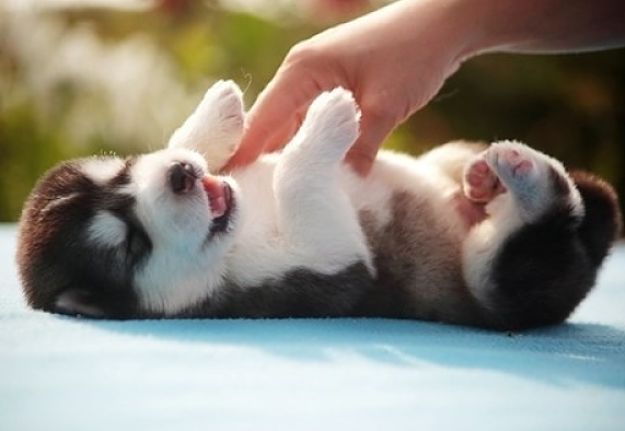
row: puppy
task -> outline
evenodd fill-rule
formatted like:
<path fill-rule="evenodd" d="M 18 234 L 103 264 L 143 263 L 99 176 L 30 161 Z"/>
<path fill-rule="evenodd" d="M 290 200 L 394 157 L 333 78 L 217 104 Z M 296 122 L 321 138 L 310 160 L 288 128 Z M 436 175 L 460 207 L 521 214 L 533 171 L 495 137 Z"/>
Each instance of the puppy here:
<path fill-rule="evenodd" d="M 499 329 L 521 329 L 563 322 L 592 288 L 598 271 L 622 225 L 615 193 L 607 183 L 588 173 L 566 171 L 561 163 L 522 144 L 503 140 L 490 146 L 458 142 L 444 145 L 418 158 L 381 151 L 368 178 L 359 177 L 340 162 L 359 134 L 359 111 L 350 93 L 340 88 L 322 94 L 313 102 L 299 131 L 281 153 L 268 155 L 228 176 L 215 176 L 235 150 L 245 125 L 241 91 L 234 83 L 220 81 L 209 90 L 196 110 L 174 134 L 165 150 L 126 159 L 106 156 L 70 161 L 51 169 L 35 187 L 25 205 L 20 225 L 17 259 L 25 296 L 33 308 L 59 313 L 104 318 L 215 317 L 374 316 L 422 319 Z"/>

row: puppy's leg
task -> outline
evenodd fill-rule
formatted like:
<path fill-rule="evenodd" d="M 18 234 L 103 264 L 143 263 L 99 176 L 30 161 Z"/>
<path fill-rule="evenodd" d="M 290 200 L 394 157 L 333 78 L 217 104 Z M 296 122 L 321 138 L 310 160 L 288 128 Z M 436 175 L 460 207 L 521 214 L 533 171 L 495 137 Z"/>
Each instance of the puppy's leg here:
<path fill-rule="evenodd" d="M 357 138 L 359 129 L 359 114 L 358 109 L 350 93 L 340 88 L 322 94 L 313 102 L 299 131 L 285 149 L 277 165 L 273 185 L 278 207 L 279 226 L 287 244 L 296 254 L 306 254 L 313 267 L 325 273 L 336 272 L 356 262 L 362 262 L 372 271 L 371 257 L 355 211 L 339 182 L 339 171 L 344 155 Z"/>
<path fill-rule="evenodd" d="M 209 171 L 216 172 L 224 165 L 237 148 L 243 132 L 244 116 L 242 93 L 238 86 L 232 81 L 217 81 L 206 93 L 203 99 L 195 110 L 182 126 L 176 130 L 170 139 L 168 147 L 173 148 L 184 148 L 198 151 L 207 160 Z"/>
<path fill-rule="evenodd" d="M 495 144 L 471 161 L 465 170 L 464 189 L 469 199 L 486 203 L 487 218 L 471 229 L 463 245 L 463 268 L 465 279 L 472 293 L 487 312 L 492 326 L 518 328 L 559 322 L 568 316 L 590 287 L 593 272 L 577 238 L 576 231 L 585 210 L 579 193 L 559 162 L 522 144 L 506 141 Z"/>

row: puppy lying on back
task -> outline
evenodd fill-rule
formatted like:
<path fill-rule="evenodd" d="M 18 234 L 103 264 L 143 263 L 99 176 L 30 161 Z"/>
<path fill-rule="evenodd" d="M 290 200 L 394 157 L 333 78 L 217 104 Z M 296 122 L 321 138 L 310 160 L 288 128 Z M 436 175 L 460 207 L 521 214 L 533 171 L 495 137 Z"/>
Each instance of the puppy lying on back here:
<path fill-rule="evenodd" d="M 566 319 L 594 285 L 597 273 L 620 229 L 621 219 L 614 190 L 605 182 L 585 172 L 567 172 L 559 162 L 520 143 L 505 141 L 488 146 L 463 143 L 446 144 L 418 158 L 386 152 L 380 153 L 368 178 L 361 178 L 340 162 L 358 135 L 359 111 L 350 93 L 340 88 L 320 95 L 311 106 L 299 132 L 280 154 L 268 155 L 226 177 L 215 176 L 237 146 L 243 130 L 244 116 L 240 89 L 231 82 L 218 82 L 209 90 L 197 109 L 174 134 L 165 150 L 130 158 L 100 157 L 65 162 L 49 171 L 38 183 L 25 205 L 21 221 L 17 256 L 24 291 L 31 307 L 59 313 L 105 318 L 192 317 L 379 316 L 423 319 L 501 329 L 517 329 L 557 323 Z"/>

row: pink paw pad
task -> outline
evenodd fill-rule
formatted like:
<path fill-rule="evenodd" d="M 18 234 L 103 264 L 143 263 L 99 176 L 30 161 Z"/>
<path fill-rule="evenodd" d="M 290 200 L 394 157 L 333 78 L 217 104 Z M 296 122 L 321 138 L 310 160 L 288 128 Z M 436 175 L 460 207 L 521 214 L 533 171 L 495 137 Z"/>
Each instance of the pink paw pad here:
<path fill-rule="evenodd" d="M 524 158 L 522 154 L 518 151 L 514 149 L 508 149 L 500 153 L 500 157 L 512 168 L 512 173 L 516 176 L 520 176 L 528 174 L 533 168 L 533 164 L 531 160 Z"/>
<path fill-rule="evenodd" d="M 466 196 L 471 200 L 475 202 L 487 202 L 491 200 L 497 195 L 505 190 L 496 176 L 492 171 L 484 159 L 478 159 L 470 164 L 465 171 L 464 178 L 464 191 Z"/>

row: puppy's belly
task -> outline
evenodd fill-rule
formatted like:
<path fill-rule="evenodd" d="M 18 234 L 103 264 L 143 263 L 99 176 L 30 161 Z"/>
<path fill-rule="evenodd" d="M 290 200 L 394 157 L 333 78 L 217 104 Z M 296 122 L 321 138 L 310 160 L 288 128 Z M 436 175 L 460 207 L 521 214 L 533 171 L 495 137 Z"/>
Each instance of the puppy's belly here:
<path fill-rule="evenodd" d="M 377 273 L 375 284 L 355 314 L 417 318 L 465 323 L 473 318 L 472 301 L 462 277 L 461 269 L 460 246 L 468 228 L 457 211 L 452 195 L 459 187 L 414 161 L 382 152 L 369 176 L 363 179 L 346 167 L 340 170 L 337 186 L 343 188 L 349 196 L 367 239 Z M 247 219 L 231 257 L 229 278 L 241 286 L 254 286 L 269 279 L 278 279 L 292 270 L 303 267 L 313 271 L 327 274 L 340 272 L 341 268 L 323 269 L 314 262 L 300 262 L 290 253 L 281 253 L 279 229 L 272 186 L 272 175 L 276 160 L 273 156 L 265 156 L 259 163 L 235 176 L 245 194 L 251 197 L 246 203 Z"/>
<path fill-rule="evenodd" d="M 367 205 L 359 207 L 359 218 L 374 256 L 374 264 L 377 270 L 376 289 L 363 306 L 362 314 L 398 317 L 408 317 L 459 323 L 475 323 L 479 318 L 479 312 L 462 276 L 461 244 L 470 226 L 483 218 L 482 208 L 474 208 L 460 196 L 459 187 L 442 177 L 438 178 L 428 169 L 422 171 L 416 162 L 403 177 L 400 170 L 393 169 L 392 177 L 388 175 L 392 160 L 383 159 L 384 168 L 373 172 L 377 176 L 367 180 L 387 190 L 386 199 L 377 205 Z"/>

